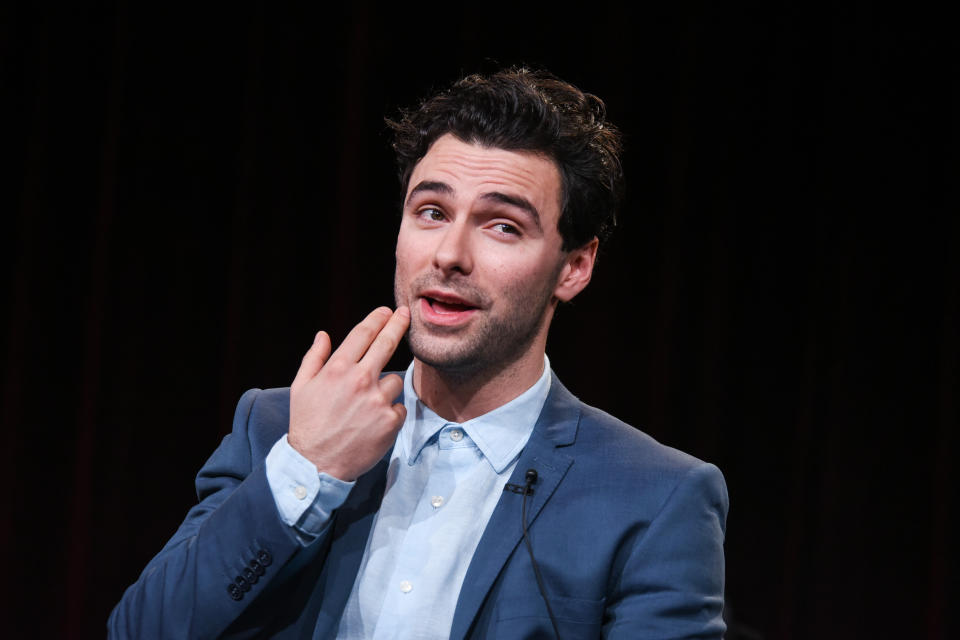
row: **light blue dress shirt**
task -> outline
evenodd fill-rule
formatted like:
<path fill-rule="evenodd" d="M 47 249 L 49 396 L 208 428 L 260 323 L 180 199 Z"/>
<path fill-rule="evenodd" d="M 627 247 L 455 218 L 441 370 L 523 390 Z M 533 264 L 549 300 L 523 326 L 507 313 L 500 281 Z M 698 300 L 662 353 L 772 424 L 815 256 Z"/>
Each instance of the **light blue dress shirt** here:
<path fill-rule="evenodd" d="M 488 413 L 460 424 L 445 421 L 420 401 L 412 386 L 413 364 L 407 370 L 404 383 L 404 402 L 407 414 L 390 458 L 385 494 L 368 539 L 364 556 L 338 631 L 338 638 L 448 638 L 464 577 L 481 536 L 545 403 L 551 383 L 549 363 L 545 356 L 544 371 L 536 383 L 516 399 Z M 353 484 L 317 472 L 314 466 L 291 447 L 284 435 L 267 456 L 266 471 L 282 520 L 293 528 L 304 545 L 323 532 L 332 512 L 343 503 Z"/>

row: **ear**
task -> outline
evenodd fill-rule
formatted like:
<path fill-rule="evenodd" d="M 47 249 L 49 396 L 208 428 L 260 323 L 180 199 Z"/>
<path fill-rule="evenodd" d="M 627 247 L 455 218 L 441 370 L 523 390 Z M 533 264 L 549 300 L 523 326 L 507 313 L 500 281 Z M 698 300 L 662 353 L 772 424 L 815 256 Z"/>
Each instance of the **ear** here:
<path fill-rule="evenodd" d="M 557 285 L 554 291 L 554 296 L 562 302 L 569 302 L 588 285 L 591 279 L 599 242 L 598 238 L 594 237 L 591 241 L 578 248 L 571 251 L 567 254 L 560 272 Z"/>

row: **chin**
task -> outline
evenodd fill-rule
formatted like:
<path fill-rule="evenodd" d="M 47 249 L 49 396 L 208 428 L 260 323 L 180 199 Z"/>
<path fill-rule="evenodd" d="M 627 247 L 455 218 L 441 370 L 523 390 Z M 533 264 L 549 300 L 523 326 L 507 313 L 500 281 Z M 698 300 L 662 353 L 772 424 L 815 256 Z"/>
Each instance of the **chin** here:
<path fill-rule="evenodd" d="M 472 344 L 448 344 L 457 341 L 433 338 L 423 336 L 420 331 L 411 331 L 408 340 L 411 351 L 415 358 L 426 365 L 439 371 L 454 373 L 464 373 L 480 369 L 482 351 Z"/>

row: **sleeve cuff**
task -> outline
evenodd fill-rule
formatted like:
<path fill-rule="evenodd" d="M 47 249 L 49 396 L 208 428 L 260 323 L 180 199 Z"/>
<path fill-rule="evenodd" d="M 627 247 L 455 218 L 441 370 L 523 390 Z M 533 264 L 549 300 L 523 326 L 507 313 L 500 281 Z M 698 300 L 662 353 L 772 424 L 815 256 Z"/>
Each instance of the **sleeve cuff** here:
<path fill-rule="evenodd" d="M 285 433 L 272 447 L 265 461 L 267 479 L 282 521 L 297 530 L 302 543 L 307 544 L 323 531 L 333 511 L 344 502 L 355 482 L 344 482 L 325 473 L 318 473 L 314 464 L 299 453 L 289 443 Z"/>

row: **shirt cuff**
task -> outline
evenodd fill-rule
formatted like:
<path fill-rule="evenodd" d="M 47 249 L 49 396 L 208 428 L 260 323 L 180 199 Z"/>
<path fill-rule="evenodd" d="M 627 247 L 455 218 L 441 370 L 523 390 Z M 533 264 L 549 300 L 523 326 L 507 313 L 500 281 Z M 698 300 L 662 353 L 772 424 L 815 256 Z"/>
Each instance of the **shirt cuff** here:
<path fill-rule="evenodd" d="M 355 483 L 342 481 L 325 473 L 318 473 L 314 464 L 290 446 L 286 433 L 272 447 L 265 460 L 267 479 L 282 521 L 295 529 L 302 544 L 309 544 L 323 531 L 333 511 L 342 505 Z"/>

